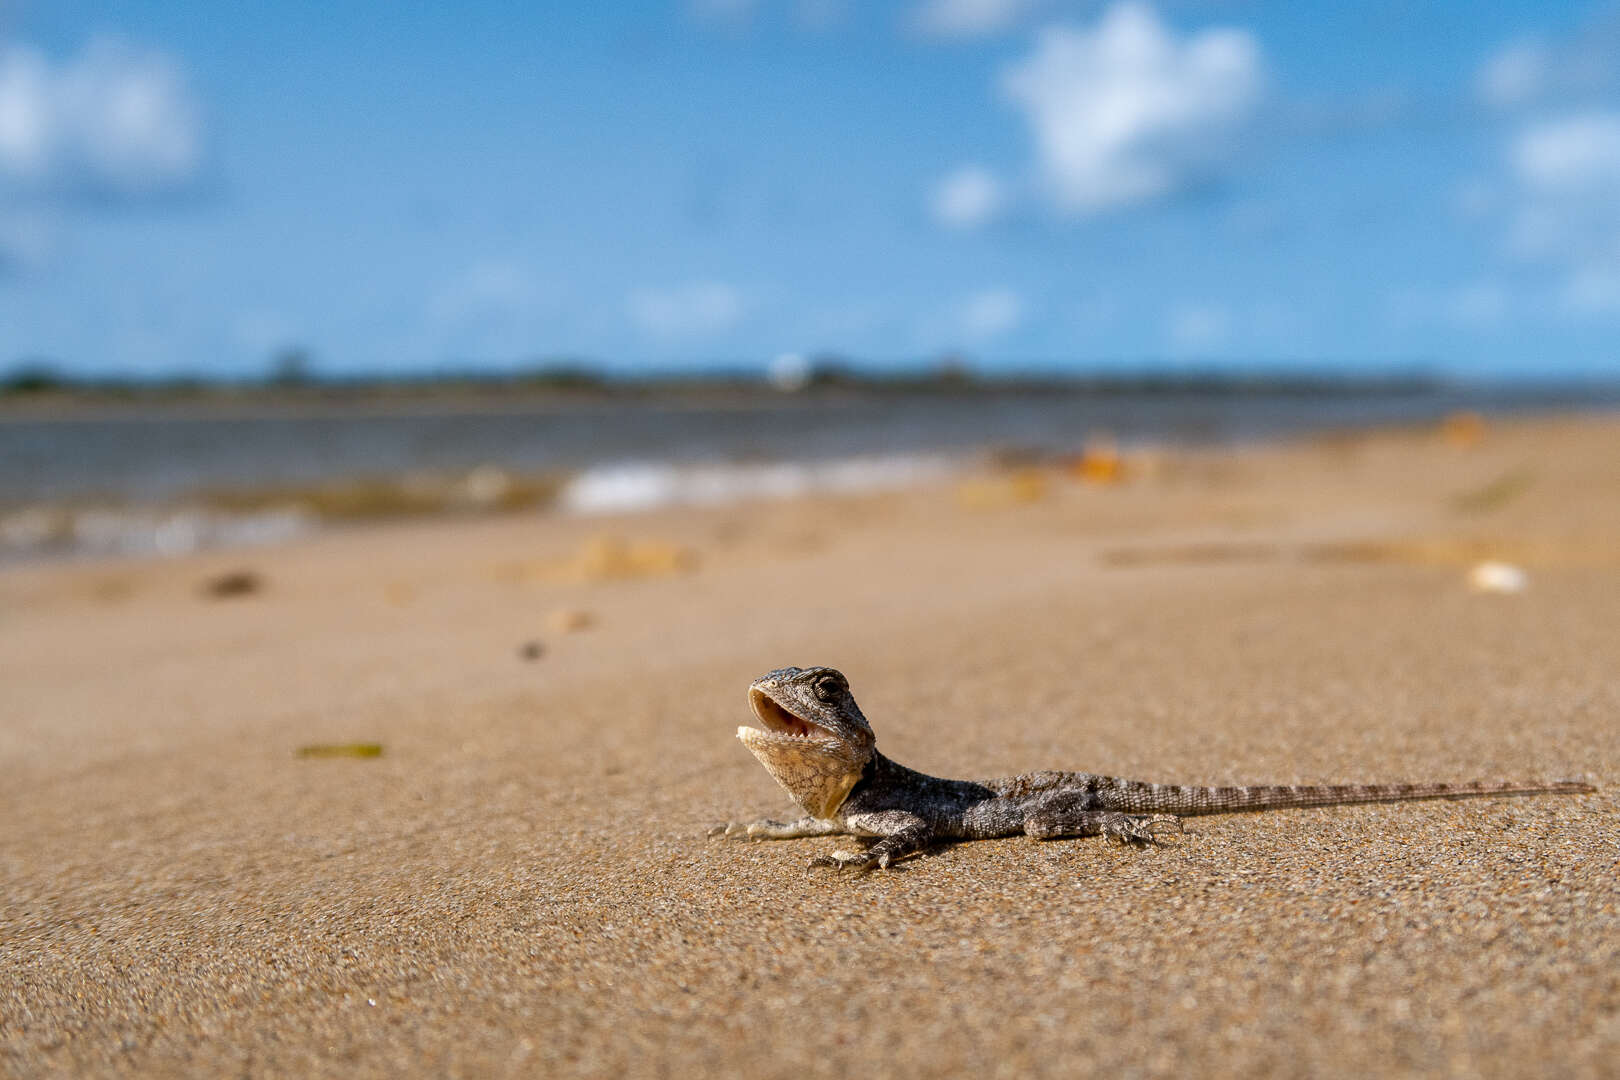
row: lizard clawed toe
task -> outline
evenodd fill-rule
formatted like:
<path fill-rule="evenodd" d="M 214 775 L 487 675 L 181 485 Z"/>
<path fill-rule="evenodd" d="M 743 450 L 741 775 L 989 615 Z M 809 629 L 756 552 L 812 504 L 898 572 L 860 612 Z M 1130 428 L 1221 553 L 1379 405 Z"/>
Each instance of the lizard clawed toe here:
<path fill-rule="evenodd" d="M 1153 814 L 1143 824 L 1144 828 L 1157 839 L 1156 834 L 1160 827 L 1166 825 L 1173 825 L 1178 834 L 1185 834 L 1185 827 L 1182 819 L 1178 816 L 1170 814 Z"/>
<path fill-rule="evenodd" d="M 887 868 L 887 857 L 876 855 L 870 852 L 855 852 L 839 850 L 830 855 L 818 856 L 808 863 L 809 868 L 829 868 L 839 871 L 849 870 L 859 872 L 867 871 L 877 867 Z"/>
<path fill-rule="evenodd" d="M 1173 823 L 1179 831 L 1184 831 L 1179 818 L 1173 815 L 1163 814 L 1142 815 L 1124 814 L 1110 814 L 1103 826 L 1103 835 L 1108 840 L 1135 847 L 1153 846 L 1161 843 L 1156 834 L 1159 828 Z"/>

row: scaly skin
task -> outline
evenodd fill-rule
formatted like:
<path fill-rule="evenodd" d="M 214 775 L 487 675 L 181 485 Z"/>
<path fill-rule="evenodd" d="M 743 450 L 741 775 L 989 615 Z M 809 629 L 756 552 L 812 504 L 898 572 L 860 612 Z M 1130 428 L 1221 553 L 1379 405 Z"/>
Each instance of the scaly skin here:
<path fill-rule="evenodd" d="M 993 780 L 952 780 L 933 777 L 896 764 L 876 750 L 874 733 L 852 696 L 846 678 L 834 668 L 787 668 L 770 672 L 749 686 L 749 702 L 763 728 L 740 727 L 737 735 L 809 816 L 787 823 L 769 820 L 715 826 L 709 834 L 766 840 L 846 834 L 870 840 L 864 852 L 839 851 L 813 860 L 811 865 L 862 870 L 884 868 L 941 840 L 989 839 L 1023 834 L 1038 839 L 1098 835 L 1132 845 L 1154 844 L 1157 830 L 1178 825 L 1181 816 L 1361 803 L 1489 796 L 1593 792 L 1593 786 L 1577 781 L 1206 787 L 1155 784 L 1077 772 L 1037 772 Z"/>

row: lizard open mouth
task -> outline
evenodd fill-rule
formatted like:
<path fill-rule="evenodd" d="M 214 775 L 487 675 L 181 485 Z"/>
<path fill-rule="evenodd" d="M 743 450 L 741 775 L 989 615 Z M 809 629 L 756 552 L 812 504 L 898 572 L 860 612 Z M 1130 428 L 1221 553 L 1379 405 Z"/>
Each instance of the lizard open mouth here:
<path fill-rule="evenodd" d="M 828 734 L 818 726 L 790 712 L 778 704 L 762 691 L 752 690 L 749 695 L 750 706 L 755 715 L 770 733 L 798 738 L 811 738 Z"/>
<path fill-rule="evenodd" d="M 836 726 L 836 717 L 824 724 L 808 718 L 779 703 L 764 687 L 750 688 L 749 705 L 761 727 L 741 726 L 736 735 L 781 786 L 813 817 L 825 818 L 834 813 L 860 778 L 870 750 L 850 742 Z"/>

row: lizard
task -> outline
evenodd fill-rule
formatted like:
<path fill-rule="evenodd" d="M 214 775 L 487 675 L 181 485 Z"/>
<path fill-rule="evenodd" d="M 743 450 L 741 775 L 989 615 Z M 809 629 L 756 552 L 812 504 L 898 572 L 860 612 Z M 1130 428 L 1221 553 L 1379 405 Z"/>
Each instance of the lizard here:
<path fill-rule="evenodd" d="M 1179 830 L 1183 816 L 1364 803 L 1511 795 L 1591 793 L 1597 789 L 1583 781 L 1221 786 L 1164 785 L 1080 772 L 1042 771 L 989 780 L 953 780 L 931 776 L 895 763 L 876 749 L 876 737 L 841 672 L 831 667 L 788 667 L 769 672 L 749 685 L 748 702 L 761 727 L 740 726 L 736 735 L 808 815 L 796 821 L 730 822 L 712 827 L 708 834 L 759 840 L 847 835 L 866 839 L 865 851 L 840 850 L 811 860 L 810 866 L 857 870 L 883 869 L 940 841 L 990 839 L 1023 834 L 1039 840 L 1099 835 L 1135 847 L 1157 843 L 1157 831 L 1173 825 Z"/>

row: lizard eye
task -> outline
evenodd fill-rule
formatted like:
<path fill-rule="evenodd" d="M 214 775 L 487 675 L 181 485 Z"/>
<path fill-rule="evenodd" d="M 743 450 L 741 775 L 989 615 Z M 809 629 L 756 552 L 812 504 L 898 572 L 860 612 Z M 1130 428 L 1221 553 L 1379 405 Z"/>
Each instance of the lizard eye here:
<path fill-rule="evenodd" d="M 830 703 L 834 701 L 841 687 L 840 680 L 831 675 L 818 678 L 813 685 L 813 694 L 819 700 L 826 703 Z"/>

